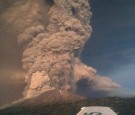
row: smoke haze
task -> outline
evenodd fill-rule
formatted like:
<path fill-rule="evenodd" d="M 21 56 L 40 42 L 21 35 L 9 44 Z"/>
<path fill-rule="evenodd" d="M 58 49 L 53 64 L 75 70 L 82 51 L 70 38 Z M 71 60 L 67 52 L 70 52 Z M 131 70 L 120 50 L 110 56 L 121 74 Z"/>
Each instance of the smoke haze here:
<path fill-rule="evenodd" d="M 24 89 L 24 88 L 26 85 L 24 82 L 24 77 L 25 73 L 19 70 L 4 69 L 3 71 L 1 68 L 0 73 L 0 105 L 3 104 L 10 102 L 11 102 L 22 97 L 22 93 Z"/>
<path fill-rule="evenodd" d="M 26 85 L 24 81 L 24 76 L 25 71 L 22 68 L 22 61 L 21 63 L 22 57 L 23 47 L 19 46 L 18 47 L 17 39 L 18 35 L 22 32 L 23 32 L 26 27 L 28 27 L 38 20 L 39 20 L 43 23 L 47 22 L 47 18 L 44 18 L 40 19 L 41 17 L 37 14 L 32 14 L 32 12 L 35 12 L 32 9 L 38 10 L 31 4 L 35 1 L 30 1 L 22 0 L 24 1 L 18 0 L 20 1 L 12 0 L 0 0 L 0 45 L 0 87 L 0 104 L 10 102 L 21 97 L 23 90 Z M 44 16 L 48 13 L 43 13 L 44 15 L 42 16 Z M 48 10 L 42 10 L 45 12 Z M 16 76 L 16 74 L 19 74 L 19 73 L 21 74 Z M 36 16 L 37 18 L 35 19 L 34 17 Z M 42 4 L 41 2 L 38 4 Z M 45 8 L 48 9 L 48 7 Z"/>

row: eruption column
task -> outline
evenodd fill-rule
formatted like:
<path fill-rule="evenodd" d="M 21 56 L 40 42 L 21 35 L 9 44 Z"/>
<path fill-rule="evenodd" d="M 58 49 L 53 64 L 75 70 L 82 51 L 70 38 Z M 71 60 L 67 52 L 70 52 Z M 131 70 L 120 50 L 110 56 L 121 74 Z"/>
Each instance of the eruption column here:
<path fill-rule="evenodd" d="M 19 35 L 18 39 L 18 43 L 23 45 L 24 48 L 22 61 L 23 65 L 23 69 L 27 70 L 26 81 L 28 84 L 25 91 L 25 97 L 32 97 L 42 93 L 43 92 L 54 89 L 64 90 L 71 91 L 76 90 L 76 84 L 83 79 L 87 79 L 88 83 L 88 86 L 97 90 L 103 90 L 105 89 L 100 87 L 106 87 L 105 91 L 109 91 L 120 86 L 113 82 L 108 78 L 96 76 L 96 70 L 81 63 L 79 56 L 86 42 L 90 37 L 92 30 L 90 23 L 91 14 L 88 0 L 56 0 L 49 2 L 46 0 L 46 4 L 51 5 L 49 12 L 48 11 L 49 17 L 49 22 L 46 28 L 40 23 L 30 27 L 26 28 L 23 33 Z M 98 82 L 99 80 L 105 82 Z"/>

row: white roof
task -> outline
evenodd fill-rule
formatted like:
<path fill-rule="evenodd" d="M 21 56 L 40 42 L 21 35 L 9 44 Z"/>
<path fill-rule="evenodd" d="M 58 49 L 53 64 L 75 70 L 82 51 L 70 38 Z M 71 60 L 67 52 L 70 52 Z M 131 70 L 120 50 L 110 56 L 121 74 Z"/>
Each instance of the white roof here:
<path fill-rule="evenodd" d="M 92 106 L 88 107 L 84 107 L 80 109 L 82 110 L 76 115 L 117 115 L 110 107 L 96 106 Z"/>

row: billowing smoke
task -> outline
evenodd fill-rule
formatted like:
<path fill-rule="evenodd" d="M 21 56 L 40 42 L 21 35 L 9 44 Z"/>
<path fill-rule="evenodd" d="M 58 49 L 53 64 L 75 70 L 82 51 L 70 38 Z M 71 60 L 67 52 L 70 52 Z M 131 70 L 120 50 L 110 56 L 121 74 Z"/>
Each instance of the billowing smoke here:
<path fill-rule="evenodd" d="M 2 20 L 6 21 L 6 23 L 11 24 L 14 29 L 19 34 L 18 39 L 18 43 L 23 49 L 22 67 L 27 73 L 25 76 L 25 81 L 27 82 L 27 86 L 24 92 L 25 97 L 32 97 L 42 93 L 43 92 L 54 89 L 64 90 L 76 92 L 81 94 L 84 87 L 86 92 L 96 91 L 97 92 L 105 92 L 106 94 L 121 86 L 116 83 L 111 80 L 111 79 L 97 75 L 96 71 L 94 68 L 86 66 L 80 61 L 79 57 L 84 46 L 84 45 L 90 37 L 91 33 L 92 33 L 92 29 L 90 25 L 90 19 L 92 15 L 90 11 L 89 1 L 87 0 L 26 0 L 22 1 L 18 1 L 13 4 L 13 7 L 10 7 L 7 11 L 2 14 Z"/>
<path fill-rule="evenodd" d="M 87 67 L 89 66 L 83 64 L 78 58 L 76 61 L 76 63 L 74 67 L 74 73 L 75 79 L 77 86 L 76 92 L 80 94 L 82 94 L 89 97 L 89 96 L 94 97 L 111 96 L 112 96 L 112 91 L 113 91 L 119 87 L 121 86 L 111 80 L 110 78 L 98 75 L 97 74 L 95 69 L 91 67 Z"/>
<path fill-rule="evenodd" d="M 108 92 L 120 86 L 116 83 L 115 83 L 110 79 L 106 77 L 101 77 L 96 74 L 96 70 L 91 67 L 87 67 L 86 65 L 82 64 L 79 58 L 80 53 L 85 43 L 91 35 L 92 30 L 90 24 L 91 13 L 89 5 L 88 0 L 82 0 L 78 1 L 74 0 L 53 0 L 55 1 L 48 4 L 53 4 L 48 12 L 49 16 L 49 22 L 46 29 L 43 24 L 36 25 L 25 29 L 23 33 L 19 35 L 18 39 L 18 43 L 23 45 L 24 47 L 22 63 L 23 63 L 23 67 L 28 73 L 26 76 L 26 81 L 28 84 L 25 93 L 26 97 L 31 97 L 39 94 L 45 91 L 54 89 L 65 90 L 69 90 L 73 91 L 80 88 L 77 88 L 81 86 L 77 83 L 82 81 L 80 80 L 86 79 L 88 87 L 94 90 L 99 91 L 103 91 Z"/>

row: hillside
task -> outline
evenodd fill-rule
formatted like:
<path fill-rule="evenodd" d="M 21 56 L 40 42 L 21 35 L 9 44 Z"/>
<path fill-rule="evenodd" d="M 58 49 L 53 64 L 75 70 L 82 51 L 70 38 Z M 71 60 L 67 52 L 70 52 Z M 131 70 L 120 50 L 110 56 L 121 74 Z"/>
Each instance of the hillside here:
<path fill-rule="evenodd" d="M 60 91 L 56 90 L 52 91 L 44 94 L 44 93 L 37 97 L 36 97 L 19 102 L 14 105 L 1 110 L 0 111 L 0 115 L 75 115 L 80 111 L 81 107 L 88 106 L 108 106 L 113 108 L 115 112 L 120 113 L 117 115 L 135 115 L 135 98 L 120 98 L 116 97 L 106 98 L 91 98 L 87 99 L 83 97 L 76 95 L 70 94 L 65 92 L 61 93 Z"/>

